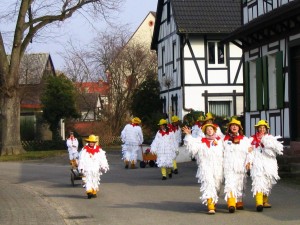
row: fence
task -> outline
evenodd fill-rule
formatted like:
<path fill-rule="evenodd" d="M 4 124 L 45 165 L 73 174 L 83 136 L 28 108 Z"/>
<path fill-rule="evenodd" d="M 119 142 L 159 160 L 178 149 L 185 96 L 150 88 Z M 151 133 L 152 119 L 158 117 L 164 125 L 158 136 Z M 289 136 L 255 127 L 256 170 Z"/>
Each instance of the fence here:
<path fill-rule="evenodd" d="M 57 141 L 47 140 L 49 141 L 41 140 L 35 140 L 31 141 L 21 141 L 23 148 L 27 151 L 32 151 L 51 150 L 62 150 L 67 148 L 66 145 L 66 141 L 62 140 L 61 141 Z M 100 136 L 100 146 L 104 146 L 121 145 L 121 138 L 118 136 L 112 136 L 110 137 L 105 137 L 101 138 Z M 78 138 L 80 146 L 78 147 L 80 148 L 83 146 L 85 137 L 81 137 L 83 138 Z"/>

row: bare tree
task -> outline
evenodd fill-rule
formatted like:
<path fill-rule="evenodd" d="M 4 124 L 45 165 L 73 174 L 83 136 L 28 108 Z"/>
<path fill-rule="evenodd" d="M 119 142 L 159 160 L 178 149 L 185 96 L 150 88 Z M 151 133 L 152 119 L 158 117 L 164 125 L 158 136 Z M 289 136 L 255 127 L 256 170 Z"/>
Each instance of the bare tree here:
<path fill-rule="evenodd" d="M 102 60 L 100 60 L 106 68 L 108 81 L 110 85 L 110 110 L 109 114 L 112 128 L 118 134 L 127 118 L 131 116 L 130 105 L 134 91 L 138 88 L 141 83 L 145 81 L 146 77 L 155 74 L 157 69 L 156 54 L 148 49 L 144 44 L 136 43 L 128 43 L 122 46 L 116 45 L 115 50 L 119 50 L 110 55 L 115 56 L 109 60 L 104 54 Z M 101 46 L 106 46 L 104 42 Z"/>
<path fill-rule="evenodd" d="M 11 49 L 6 52 L 3 36 L 0 31 L 0 80 L 1 102 L 2 136 L 1 155 L 14 154 L 19 154 L 24 151 L 20 139 L 20 104 L 19 81 L 19 72 L 20 62 L 26 50 L 33 38 L 37 36 L 40 31 L 52 24 L 58 24 L 71 17 L 77 11 L 81 9 L 96 15 L 102 15 L 104 19 L 112 11 L 118 9 L 121 0 L 46 0 L 21 0 L 13 2 L 12 9 L 9 13 L 6 9 L 6 14 L 1 14 L 1 18 L 15 16 L 15 28 L 13 32 L 13 39 Z M 9 51 L 10 61 L 7 57 Z"/>
<path fill-rule="evenodd" d="M 97 79 L 95 80 L 104 79 L 109 83 L 109 107 L 102 115 L 106 115 L 106 119 L 110 121 L 111 129 L 117 134 L 118 134 L 126 119 L 131 115 L 130 108 L 131 98 L 134 91 L 145 80 L 147 76 L 156 74 L 157 69 L 156 54 L 150 51 L 150 47 L 137 42 L 129 42 L 129 32 L 121 28 L 127 26 L 120 26 L 113 30 L 101 32 L 98 35 L 89 47 L 85 46 L 84 50 L 75 48 L 71 46 L 68 56 L 72 56 L 67 59 L 66 64 L 68 68 L 67 71 L 71 71 L 74 78 L 80 81 L 84 78 Z"/>

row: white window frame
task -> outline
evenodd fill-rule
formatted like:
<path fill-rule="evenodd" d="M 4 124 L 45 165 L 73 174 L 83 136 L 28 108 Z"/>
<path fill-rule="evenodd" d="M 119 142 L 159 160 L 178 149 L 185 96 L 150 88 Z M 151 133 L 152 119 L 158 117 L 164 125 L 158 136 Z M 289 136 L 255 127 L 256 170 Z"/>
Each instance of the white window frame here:
<path fill-rule="evenodd" d="M 220 42 L 221 41 L 216 41 L 211 40 L 207 41 L 207 63 L 208 67 L 225 67 L 226 65 L 226 46 L 227 45 L 223 44 L 224 49 L 223 50 L 223 56 L 224 60 L 223 63 L 217 63 L 219 62 L 218 45 Z M 210 63 L 209 57 L 210 59 L 210 54 L 209 47 L 210 43 L 214 43 L 214 62 L 216 63 Z"/>

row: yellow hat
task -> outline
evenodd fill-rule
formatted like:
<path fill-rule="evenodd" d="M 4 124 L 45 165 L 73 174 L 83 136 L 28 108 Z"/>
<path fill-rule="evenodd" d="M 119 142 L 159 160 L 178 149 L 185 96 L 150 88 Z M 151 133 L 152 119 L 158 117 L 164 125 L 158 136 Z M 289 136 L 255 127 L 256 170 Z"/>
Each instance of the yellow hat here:
<path fill-rule="evenodd" d="M 197 121 L 202 122 L 205 120 L 204 116 L 202 115 L 198 117 L 197 120 Z"/>
<path fill-rule="evenodd" d="M 206 128 L 209 126 L 211 126 L 214 130 L 216 133 L 217 127 L 213 124 L 206 124 L 202 126 L 202 131 L 205 135 L 206 133 Z"/>
<path fill-rule="evenodd" d="M 179 117 L 175 115 L 173 117 L 172 115 L 171 121 L 174 122 L 178 122 L 179 121 Z"/>
<path fill-rule="evenodd" d="M 95 135 L 91 135 L 86 139 L 84 139 L 88 142 L 95 142 L 95 144 L 98 140 L 98 139 Z"/>
<path fill-rule="evenodd" d="M 158 125 L 162 125 L 167 124 L 167 120 L 163 119 L 160 120 Z"/>
<path fill-rule="evenodd" d="M 204 121 L 213 120 L 214 120 L 214 118 L 212 114 L 213 113 L 208 112 L 206 115 L 205 119 L 204 120 Z"/>
<path fill-rule="evenodd" d="M 226 125 L 229 127 L 231 126 L 229 125 L 235 124 L 239 126 L 242 131 L 243 129 L 243 128 L 240 121 L 234 118 Z"/>
<path fill-rule="evenodd" d="M 268 122 L 265 120 L 261 120 L 254 126 L 257 127 L 262 126 L 266 126 L 268 130 L 269 129 L 270 129 Z"/>
<path fill-rule="evenodd" d="M 140 124 L 141 122 L 141 120 L 137 117 L 135 117 L 130 121 L 135 124 Z"/>

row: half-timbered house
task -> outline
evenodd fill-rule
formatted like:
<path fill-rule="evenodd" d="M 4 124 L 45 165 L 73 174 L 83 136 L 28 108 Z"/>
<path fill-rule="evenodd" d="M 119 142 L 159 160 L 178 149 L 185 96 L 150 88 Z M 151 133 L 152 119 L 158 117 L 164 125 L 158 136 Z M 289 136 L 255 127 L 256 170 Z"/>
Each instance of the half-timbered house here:
<path fill-rule="evenodd" d="M 220 116 L 230 116 L 242 114 L 243 110 L 243 101 L 242 50 L 231 42 L 224 44 L 220 41 L 241 25 L 240 9 L 241 5 L 240 1 L 224 0 L 223 1 L 217 0 L 158 0 L 155 25 L 151 48 L 156 50 L 158 58 L 158 76 L 161 86 L 161 99 L 163 103 L 163 111 L 169 115 L 176 114 L 181 118 L 192 109 L 199 111 L 210 112 Z"/>
<path fill-rule="evenodd" d="M 264 119 L 269 121 L 272 135 L 281 135 L 287 144 L 291 141 L 296 142 L 300 141 L 300 55 L 300 1 L 282 0 L 244 0 L 242 4 L 242 13 L 243 25 L 228 36 L 224 41 L 230 41 L 237 40 L 236 45 L 243 49 L 244 58 L 245 92 L 245 127 L 246 135 L 254 134 L 254 126 L 259 119 Z"/>

